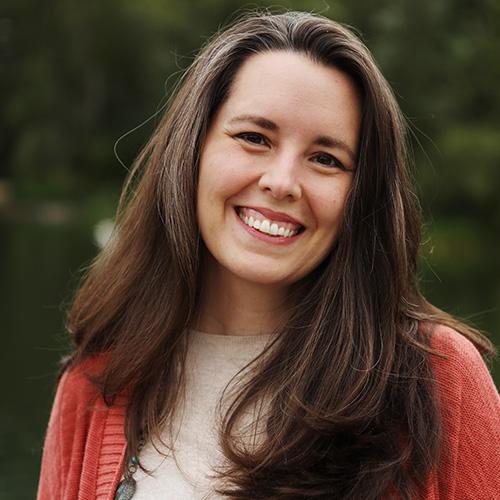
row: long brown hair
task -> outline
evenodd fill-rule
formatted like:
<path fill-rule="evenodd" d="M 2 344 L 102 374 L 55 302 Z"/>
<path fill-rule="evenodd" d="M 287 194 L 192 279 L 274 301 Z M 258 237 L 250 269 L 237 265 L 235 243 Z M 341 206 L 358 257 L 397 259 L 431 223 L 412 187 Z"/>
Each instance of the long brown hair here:
<path fill-rule="evenodd" d="M 251 378 L 243 384 L 224 417 L 219 439 L 230 465 L 218 471 L 226 485 L 218 492 L 233 498 L 291 499 L 302 498 L 377 499 L 394 493 L 407 500 L 418 492 L 439 456 L 440 417 L 434 395 L 429 342 L 433 323 L 449 324 L 473 341 L 485 354 L 494 350 L 488 339 L 430 305 L 419 292 L 416 275 L 420 233 L 419 208 L 409 180 L 404 119 L 389 86 L 365 46 L 350 30 L 328 19 L 305 13 L 290 12 L 278 15 L 254 14 L 244 17 L 210 41 L 187 71 L 159 126 L 137 160 L 127 180 L 119 206 L 115 235 L 90 268 L 69 312 L 69 330 L 76 345 L 71 364 L 93 355 L 107 353 L 107 362 L 99 382 L 105 400 L 111 405 L 117 393 L 127 390 L 128 402 L 125 430 L 129 456 L 135 452 L 140 438 L 157 438 L 170 421 L 182 392 L 187 331 L 193 326 L 199 295 L 203 246 L 197 226 L 195 205 L 200 152 L 214 113 L 227 97 L 236 72 L 249 55 L 267 51 L 294 51 L 346 72 L 359 88 L 362 101 L 362 120 L 359 160 L 338 241 L 320 266 L 294 286 L 288 320 L 254 364 Z M 266 404 L 254 424 L 266 432 L 258 446 L 250 450 L 238 444 L 235 431 L 246 409 L 265 400 Z"/>

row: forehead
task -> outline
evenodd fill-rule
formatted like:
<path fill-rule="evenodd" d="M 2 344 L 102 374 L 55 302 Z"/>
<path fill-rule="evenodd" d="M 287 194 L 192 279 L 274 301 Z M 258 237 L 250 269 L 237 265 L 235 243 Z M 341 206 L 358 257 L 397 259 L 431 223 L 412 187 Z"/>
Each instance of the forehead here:
<path fill-rule="evenodd" d="M 337 68 L 325 65 L 314 61 L 304 54 L 282 51 L 272 51 L 253 55 L 246 60 L 236 74 L 228 98 L 220 110 L 225 120 L 236 114 L 252 113 L 261 115 L 285 126 L 294 124 L 294 127 L 315 128 L 316 133 L 335 131 L 344 135 L 343 139 L 348 140 L 353 146 L 357 145 L 357 135 L 359 130 L 361 113 L 359 96 L 355 85 L 349 76 Z"/>
<path fill-rule="evenodd" d="M 279 79 L 283 83 L 288 82 L 291 89 L 296 85 L 306 84 L 309 88 L 313 82 L 309 78 L 313 75 L 316 82 L 316 90 L 320 90 L 327 79 L 331 83 L 339 83 L 350 79 L 344 72 L 334 66 L 330 66 L 314 60 L 305 53 L 283 50 L 274 50 L 259 53 L 249 56 L 243 63 L 237 72 L 233 84 L 233 88 L 246 84 L 255 83 L 262 84 L 264 79 L 268 84 L 273 80 Z"/>

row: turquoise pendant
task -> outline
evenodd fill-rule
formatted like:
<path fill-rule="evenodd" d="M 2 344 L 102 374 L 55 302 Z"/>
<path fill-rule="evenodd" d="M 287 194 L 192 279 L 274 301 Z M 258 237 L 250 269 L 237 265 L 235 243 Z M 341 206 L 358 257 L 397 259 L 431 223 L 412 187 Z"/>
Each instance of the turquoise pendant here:
<path fill-rule="evenodd" d="M 115 494 L 114 500 L 128 500 L 132 499 L 135 493 L 136 489 L 136 485 L 135 480 L 131 479 L 127 480 L 128 479 L 124 479 L 120 481 Z"/>

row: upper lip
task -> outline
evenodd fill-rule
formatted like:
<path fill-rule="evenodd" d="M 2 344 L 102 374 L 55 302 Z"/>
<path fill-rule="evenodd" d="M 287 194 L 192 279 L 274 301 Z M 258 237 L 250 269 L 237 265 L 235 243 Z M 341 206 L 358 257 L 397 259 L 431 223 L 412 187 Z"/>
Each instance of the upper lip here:
<path fill-rule="evenodd" d="M 267 218 L 274 221 L 287 222 L 298 225 L 303 226 L 303 224 L 289 215 L 285 213 L 262 207 L 246 206 L 241 206 L 241 207 L 248 208 L 259 212 Z"/>

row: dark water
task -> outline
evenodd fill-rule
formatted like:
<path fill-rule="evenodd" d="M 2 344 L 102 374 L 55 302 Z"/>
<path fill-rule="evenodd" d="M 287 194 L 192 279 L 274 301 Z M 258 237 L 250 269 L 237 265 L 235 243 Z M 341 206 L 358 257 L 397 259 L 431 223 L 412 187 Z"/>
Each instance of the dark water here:
<path fill-rule="evenodd" d="M 64 306 L 77 282 L 78 270 L 94 256 L 97 250 L 93 242 L 92 228 L 87 225 L 74 223 L 44 224 L 25 221 L 7 222 L 0 222 L 0 329 L 2 341 L 1 362 L 2 403 L 0 417 L 0 500 L 26 500 L 34 498 L 36 489 L 42 443 L 52 401 L 57 362 L 68 345 L 63 326 Z M 499 312 L 495 305 L 500 297 L 497 276 L 491 272 L 491 259 L 474 254 L 474 248 L 467 253 L 467 245 L 461 245 L 459 256 L 448 236 L 442 241 L 435 239 L 441 253 L 429 248 L 424 271 L 425 286 L 433 300 L 438 304 L 464 316 L 477 312 L 482 312 L 476 318 L 478 325 L 492 332 L 499 323 Z M 498 361 L 494 368 L 497 385 L 500 380 Z M 458 261 L 464 263 L 460 269 L 455 266 Z M 492 247 L 479 244 L 478 249 Z M 470 247 L 470 231 L 467 241 Z"/>
<path fill-rule="evenodd" d="M 0 415 L 0 500 L 33 499 L 35 495 L 42 441 L 49 414 L 58 359 L 68 346 L 63 331 L 62 301 L 67 300 L 71 282 L 77 269 L 96 252 L 88 229 L 74 225 L 44 225 L 25 222 L 1 222 L 0 229 L 0 328 L 2 341 L 1 360 L 2 407 Z"/>

